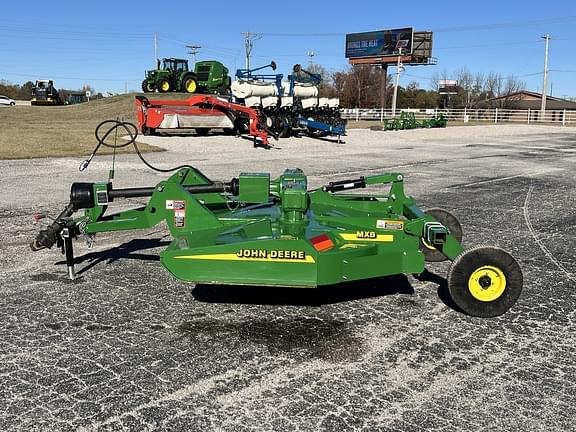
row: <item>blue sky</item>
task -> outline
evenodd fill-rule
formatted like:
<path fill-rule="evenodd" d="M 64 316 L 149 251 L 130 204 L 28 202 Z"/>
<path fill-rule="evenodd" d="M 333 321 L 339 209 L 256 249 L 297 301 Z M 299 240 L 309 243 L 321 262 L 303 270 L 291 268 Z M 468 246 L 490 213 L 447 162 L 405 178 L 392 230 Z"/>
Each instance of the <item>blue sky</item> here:
<path fill-rule="evenodd" d="M 274 59 L 280 67 L 278 71 L 287 74 L 295 63 L 308 64 L 307 52 L 314 52 L 313 60 L 333 72 L 349 67 L 344 55 L 345 33 L 407 27 L 434 32 L 433 55 L 438 58 L 438 65 L 409 67 L 401 79 L 401 86 L 417 80 L 422 88 L 429 88 L 432 74 L 446 72 L 449 78 L 462 66 L 473 72 L 499 72 L 505 76 L 514 76 L 526 83 L 529 90 L 541 92 L 544 57 L 543 34 L 550 33 L 549 82 L 553 96 L 576 97 L 576 0 L 536 1 L 434 1 L 388 2 L 384 1 L 276 2 L 254 0 L 250 2 L 148 1 L 109 1 L 89 2 L 56 0 L 51 2 L 29 1 L 21 3 L 4 2 L 0 19 L 0 80 L 21 84 L 28 80 L 51 78 L 59 88 L 81 88 L 85 83 L 100 91 L 120 92 L 139 89 L 145 70 L 154 66 L 154 33 L 157 33 L 159 56 L 191 58 L 185 45 L 201 45 L 197 60 L 221 60 L 231 71 L 244 66 L 244 44 L 242 32 L 258 32 L 263 36 L 254 42 L 252 65 L 266 64 Z"/>

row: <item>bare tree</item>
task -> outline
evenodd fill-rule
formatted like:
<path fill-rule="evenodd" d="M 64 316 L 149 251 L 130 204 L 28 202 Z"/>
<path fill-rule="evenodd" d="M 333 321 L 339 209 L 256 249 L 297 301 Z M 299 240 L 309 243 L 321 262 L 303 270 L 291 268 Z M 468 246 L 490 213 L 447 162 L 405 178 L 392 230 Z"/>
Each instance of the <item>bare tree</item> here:
<path fill-rule="evenodd" d="M 309 65 L 304 68 L 307 72 L 318 75 L 323 79 L 318 86 L 319 97 L 336 97 L 337 91 L 334 85 L 333 80 L 333 76 L 321 65 L 313 63 Z"/>
<path fill-rule="evenodd" d="M 502 76 L 498 73 L 494 72 L 490 72 L 486 78 L 485 83 L 484 90 L 487 94 L 488 98 L 492 98 L 500 96 L 502 92 Z"/>

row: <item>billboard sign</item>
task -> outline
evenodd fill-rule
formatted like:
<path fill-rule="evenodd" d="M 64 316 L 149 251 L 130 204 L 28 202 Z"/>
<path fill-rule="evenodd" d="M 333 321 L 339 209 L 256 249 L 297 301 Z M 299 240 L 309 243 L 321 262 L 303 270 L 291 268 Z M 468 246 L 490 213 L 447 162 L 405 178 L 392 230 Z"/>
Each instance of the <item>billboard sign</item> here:
<path fill-rule="evenodd" d="M 439 93 L 440 94 L 447 95 L 458 94 L 459 87 L 458 83 L 459 84 L 457 80 L 446 79 L 442 79 L 438 81 Z"/>
<path fill-rule="evenodd" d="M 346 41 L 345 58 L 371 57 L 388 56 L 397 56 L 401 48 L 403 56 L 412 54 L 413 38 L 413 28 L 397 29 L 347 34 Z"/>

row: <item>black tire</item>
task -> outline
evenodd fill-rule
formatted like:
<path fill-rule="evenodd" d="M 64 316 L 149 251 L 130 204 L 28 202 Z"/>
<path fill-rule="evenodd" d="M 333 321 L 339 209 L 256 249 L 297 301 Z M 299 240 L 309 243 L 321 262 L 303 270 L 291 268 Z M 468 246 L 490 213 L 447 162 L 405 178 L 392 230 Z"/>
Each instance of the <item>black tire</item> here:
<path fill-rule="evenodd" d="M 154 92 L 155 89 L 152 83 L 145 79 L 146 80 L 143 80 L 141 87 L 142 87 L 142 91 L 145 93 L 150 93 Z"/>
<path fill-rule="evenodd" d="M 448 276 L 448 290 L 453 301 L 462 311 L 469 315 L 479 317 L 495 317 L 503 314 L 515 304 L 521 293 L 523 285 L 523 276 L 520 266 L 512 256 L 502 249 L 490 246 L 479 246 L 462 253 L 452 263 Z"/>
<path fill-rule="evenodd" d="M 241 117 L 237 117 L 234 121 L 234 129 L 235 134 L 239 135 L 243 134 L 248 133 L 248 127 L 247 120 Z"/>
<path fill-rule="evenodd" d="M 155 135 L 155 128 L 149 128 L 145 126 L 143 126 L 141 131 L 144 136 L 151 136 Z"/>
<path fill-rule="evenodd" d="M 15 102 L 10 102 L 10 106 L 15 106 Z"/>
<path fill-rule="evenodd" d="M 223 85 L 218 88 L 218 94 L 223 96 L 227 96 L 231 95 L 231 90 L 229 85 Z"/>
<path fill-rule="evenodd" d="M 290 126 L 284 125 L 280 131 L 279 130 L 278 136 L 281 138 L 286 138 L 290 137 L 292 133 L 291 133 L 292 131 Z"/>
<path fill-rule="evenodd" d="M 169 81 L 165 79 L 159 80 L 157 88 L 159 92 L 163 93 L 172 91 L 172 87 Z"/>
<path fill-rule="evenodd" d="M 186 93 L 192 94 L 197 92 L 198 90 L 198 84 L 196 79 L 192 76 L 187 76 L 183 79 L 182 84 L 182 91 Z"/>
<path fill-rule="evenodd" d="M 432 216 L 448 229 L 453 236 L 461 243 L 463 236 L 463 232 L 462 227 L 457 218 L 447 211 L 440 208 L 432 208 L 425 211 L 425 214 Z M 441 262 L 449 259 L 441 252 L 432 246 L 425 243 L 421 237 L 420 242 L 420 251 L 424 254 L 426 262 Z"/>
<path fill-rule="evenodd" d="M 208 128 L 196 128 L 195 131 L 198 136 L 204 136 L 208 135 L 208 133 L 210 129 Z"/>

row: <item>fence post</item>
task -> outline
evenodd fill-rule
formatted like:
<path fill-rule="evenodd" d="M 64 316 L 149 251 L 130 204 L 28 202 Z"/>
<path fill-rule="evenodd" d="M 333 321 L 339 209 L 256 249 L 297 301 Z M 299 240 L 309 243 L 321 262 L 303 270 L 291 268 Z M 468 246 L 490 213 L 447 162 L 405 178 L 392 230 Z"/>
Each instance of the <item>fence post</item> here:
<path fill-rule="evenodd" d="M 384 109 L 382 106 L 381 109 L 380 121 L 383 122 L 384 113 Z"/>
<path fill-rule="evenodd" d="M 356 121 L 359 121 L 359 108 L 356 108 Z"/>
<path fill-rule="evenodd" d="M 566 113 L 566 109 L 563 110 L 562 121 L 562 125 L 565 126 Z"/>
<path fill-rule="evenodd" d="M 497 124 L 498 122 L 498 108 L 495 108 L 495 119 L 494 123 Z"/>
<path fill-rule="evenodd" d="M 527 122 L 528 126 L 530 124 L 531 110 L 532 109 L 528 108 L 527 113 Z"/>
<path fill-rule="evenodd" d="M 467 116 L 467 107 L 464 108 L 463 122 L 466 122 Z"/>

